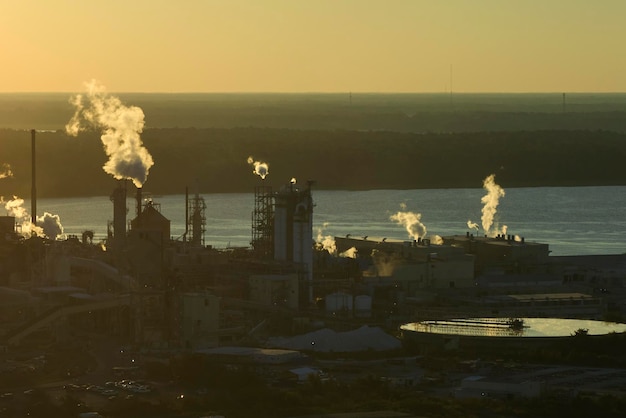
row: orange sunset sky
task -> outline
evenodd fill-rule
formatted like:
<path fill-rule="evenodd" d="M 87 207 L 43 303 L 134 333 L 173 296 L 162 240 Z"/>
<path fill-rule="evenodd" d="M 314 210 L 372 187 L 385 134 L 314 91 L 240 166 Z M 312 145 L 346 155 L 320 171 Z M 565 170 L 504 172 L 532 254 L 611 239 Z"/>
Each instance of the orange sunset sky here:
<path fill-rule="evenodd" d="M 0 6 L 0 92 L 63 92 L 83 90 L 83 82 L 96 78 L 111 91 L 122 92 L 443 92 L 626 92 L 626 0 L 443 0 L 301 0 L 105 0 L 82 1 L 78 0 L 4 1 Z"/>

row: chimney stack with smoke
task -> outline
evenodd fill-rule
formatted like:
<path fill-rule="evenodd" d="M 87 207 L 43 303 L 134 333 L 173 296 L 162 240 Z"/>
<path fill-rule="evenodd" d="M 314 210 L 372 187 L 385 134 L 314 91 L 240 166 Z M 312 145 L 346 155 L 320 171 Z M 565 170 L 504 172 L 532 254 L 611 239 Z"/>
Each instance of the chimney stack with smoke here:
<path fill-rule="evenodd" d="M 136 205 L 137 217 L 139 217 L 142 211 L 142 189 L 141 187 L 137 187 L 136 200 Z"/>
<path fill-rule="evenodd" d="M 110 198 L 113 203 L 114 208 L 113 211 L 114 216 L 113 223 L 113 237 L 114 247 L 119 250 L 124 246 L 126 234 L 126 218 L 127 210 L 126 201 L 127 193 L 125 180 L 120 180 L 117 188 L 113 192 Z"/>
<path fill-rule="evenodd" d="M 103 165 L 103 170 L 118 180 L 125 179 L 132 180 L 136 187 L 142 187 L 154 162 L 151 155 L 143 145 L 140 135 L 144 126 L 144 112 L 137 106 L 125 106 L 117 97 L 106 94 L 105 88 L 94 80 L 87 84 L 87 95 L 77 95 L 70 100 L 75 108 L 75 113 L 65 128 L 68 134 L 74 136 L 91 126 L 102 129 L 101 140 L 109 160 Z"/>
<path fill-rule="evenodd" d="M 259 161 L 255 161 L 253 157 L 249 156 L 247 160 L 248 164 L 253 166 L 254 168 L 253 173 L 257 175 L 263 179 L 264 181 L 265 177 L 269 174 L 269 164 L 265 162 Z"/>
<path fill-rule="evenodd" d="M 36 189 L 36 151 L 35 144 L 36 130 L 32 128 L 31 133 L 31 154 L 32 175 L 31 182 L 32 180 L 31 193 L 31 223 L 36 226 L 37 218 L 36 212 L 37 214 L 36 206 L 37 202 Z"/>
<path fill-rule="evenodd" d="M 505 192 L 495 181 L 495 174 L 491 174 L 483 180 L 483 188 L 488 192 L 481 199 L 481 201 L 484 205 L 481 211 L 482 213 L 481 220 L 483 229 L 486 235 L 493 237 L 500 229 L 496 224 L 492 231 L 492 226 L 494 226 L 495 218 L 500 198 L 505 196 Z M 504 234 L 506 234 L 506 226 L 503 226 Z"/>

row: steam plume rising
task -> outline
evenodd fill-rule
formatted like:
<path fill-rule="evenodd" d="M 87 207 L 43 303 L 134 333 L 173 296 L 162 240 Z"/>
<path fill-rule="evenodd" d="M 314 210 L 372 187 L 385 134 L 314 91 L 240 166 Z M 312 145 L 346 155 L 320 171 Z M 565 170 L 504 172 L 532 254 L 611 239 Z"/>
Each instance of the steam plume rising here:
<path fill-rule="evenodd" d="M 259 161 L 255 161 L 253 157 L 249 156 L 247 160 L 247 164 L 253 165 L 254 168 L 253 173 L 259 176 L 263 179 L 269 174 L 269 164 L 264 162 Z"/>
<path fill-rule="evenodd" d="M 469 229 L 473 229 L 477 231 L 479 229 L 479 225 L 478 224 L 473 222 L 470 220 L 467 221 L 467 226 Z"/>
<path fill-rule="evenodd" d="M 444 243 L 444 238 L 439 235 L 433 235 L 435 236 L 431 239 L 431 243 L 435 245 L 443 245 Z"/>
<path fill-rule="evenodd" d="M 355 248 L 357 247 L 351 247 L 351 248 L 339 254 L 340 257 L 349 258 L 357 258 L 358 252 L 359 251 Z"/>
<path fill-rule="evenodd" d="M 337 250 L 336 243 L 334 239 L 331 235 L 323 235 L 325 229 L 328 227 L 329 223 L 325 222 L 322 227 L 318 228 L 316 242 L 315 246 L 319 249 L 328 251 L 332 255 L 336 254 Z"/>
<path fill-rule="evenodd" d="M 46 212 L 41 217 L 37 217 L 36 224 L 32 223 L 30 215 L 23 205 L 25 200 L 13 195 L 13 199 L 6 201 L 0 196 L 0 204 L 4 204 L 8 215 L 14 217 L 21 233 L 25 237 L 29 237 L 34 234 L 40 237 L 47 237 L 53 240 L 64 236 L 64 229 L 60 221 L 60 217 Z"/>
<path fill-rule="evenodd" d="M 505 192 L 499 185 L 495 183 L 495 175 L 491 174 L 483 180 L 483 187 L 488 193 L 481 198 L 481 201 L 484 205 L 481 211 L 482 213 L 481 220 L 483 229 L 487 235 L 491 236 L 495 235 L 498 231 L 491 231 L 499 202 L 500 197 L 505 197 Z"/>
<path fill-rule="evenodd" d="M 421 221 L 421 214 L 408 211 L 400 211 L 390 216 L 390 220 L 395 222 L 400 225 L 404 226 L 408 234 L 412 239 L 417 240 L 418 238 L 422 238 L 426 236 L 427 230 L 425 226 Z"/>
<path fill-rule="evenodd" d="M 2 198 L 0 202 L 4 204 L 6 209 L 9 216 L 12 216 L 19 220 L 25 217 L 28 217 L 28 214 L 26 210 L 23 206 L 24 200 L 14 195 L 12 200 L 6 201 Z"/>
<path fill-rule="evenodd" d="M 140 135 L 144 126 L 144 114 L 141 108 L 134 106 L 128 107 L 122 104 L 119 98 L 107 94 L 103 86 L 93 80 L 89 83 L 86 83 L 87 93 L 83 95 L 79 94 L 71 98 L 70 102 L 75 106 L 75 113 L 65 128 L 68 135 L 76 136 L 88 127 L 95 127 L 102 130 L 101 140 L 105 151 L 109 159 L 103 166 L 103 170 L 117 179 L 131 179 L 138 189 L 145 183 L 150 169 L 154 164 L 152 157 L 148 151 L 143 145 Z"/>
<path fill-rule="evenodd" d="M 11 177 L 13 176 L 10 165 L 5 163 L 4 163 L 0 165 L 0 179 Z"/>
<path fill-rule="evenodd" d="M 60 221 L 59 215 L 54 215 L 44 211 L 44 215 L 40 217 L 37 217 L 37 226 L 41 228 L 44 235 L 50 239 L 55 240 L 60 237 L 64 236 L 64 229 Z"/>

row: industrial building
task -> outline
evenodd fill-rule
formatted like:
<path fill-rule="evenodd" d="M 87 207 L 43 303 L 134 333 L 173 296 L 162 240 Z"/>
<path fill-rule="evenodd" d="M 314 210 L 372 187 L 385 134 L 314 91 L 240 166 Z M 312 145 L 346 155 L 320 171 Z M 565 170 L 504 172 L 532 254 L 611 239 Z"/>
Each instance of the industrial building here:
<path fill-rule="evenodd" d="M 161 212 L 160 204 L 137 187 L 130 193 L 130 182 L 120 180 L 110 196 L 113 219 L 108 223 L 106 245 L 91 242 L 93 233 L 60 241 L 33 236 L 27 239 L 19 235 L 13 217 L 0 217 L 0 279 L 7 292 L 19 292 L 20 315 L 6 311 L 3 326 L 6 344 L 22 344 L 33 338 L 60 339 L 82 330 L 100 330 L 122 336 L 138 347 L 159 350 L 192 350 L 261 341 L 272 334 L 314 331 L 324 325 L 344 329 L 373 324 L 392 328 L 411 319 L 455 315 L 461 309 L 484 313 L 515 312 L 529 316 L 545 312 L 598 318 L 607 308 L 606 297 L 588 294 L 590 282 L 603 286 L 616 280 L 598 274 L 592 277 L 589 266 L 583 276 L 580 265 L 562 258 L 552 262 L 548 245 L 509 236 L 476 237 L 471 234 L 445 237 L 436 244 L 423 238 L 408 242 L 371 237 L 335 237 L 336 254 L 331 254 L 315 245 L 313 234 L 313 200 L 311 180 L 302 188 L 292 182 L 275 190 L 267 186 L 256 186 L 252 204 L 250 248 L 218 250 L 205 245 L 206 205 L 201 195 L 185 193 L 186 228 L 183 236 L 172 239 L 170 221 Z M 134 195 L 134 210 L 129 212 L 128 197 Z M 355 257 L 336 256 L 351 251 Z"/>
<path fill-rule="evenodd" d="M 125 336 L 134 344 L 152 349 L 190 349 L 219 346 L 221 341 L 235 341 L 243 336 L 269 312 L 277 308 L 295 311 L 312 303 L 313 255 L 311 181 L 303 191 L 291 183 L 275 193 L 269 189 L 258 190 L 253 225 L 252 249 L 240 251 L 216 250 L 203 244 L 207 209 L 202 197 L 186 195 L 186 233 L 178 239 L 172 239 L 169 220 L 161 213 L 159 203 L 142 194 L 142 188 L 136 188 L 134 215 L 128 219 L 127 197 L 128 182 L 120 180 L 111 195 L 113 219 L 108 225 L 106 248 L 85 238 L 82 243 L 73 237 L 63 241 L 49 240 L 35 236 L 25 239 L 17 234 L 15 218 L 3 216 L 0 222 L 4 239 L 0 244 L 2 278 L 8 292 L 18 292 L 25 297 L 13 299 L 20 304 L 20 316 L 6 315 L 3 325 L 6 344 L 21 344 L 33 338 L 59 339 L 78 331 L 102 329 L 94 321 L 110 324 L 103 331 Z M 59 333 L 59 326 L 69 331 Z M 69 332 L 72 325 L 80 327 Z"/>

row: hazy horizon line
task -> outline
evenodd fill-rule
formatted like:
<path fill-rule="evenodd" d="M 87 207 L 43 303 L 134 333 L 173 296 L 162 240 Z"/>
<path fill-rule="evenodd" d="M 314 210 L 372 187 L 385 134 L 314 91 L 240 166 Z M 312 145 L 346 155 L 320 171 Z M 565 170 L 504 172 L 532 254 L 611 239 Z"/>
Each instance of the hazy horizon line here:
<path fill-rule="evenodd" d="M 408 92 L 386 91 L 353 91 L 348 90 L 344 91 L 237 91 L 109 91 L 110 94 L 202 94 L 229 95 L 310 95 L 314 94 L 323 95 L 339 95 L 348 94 L 355 95 L 359 94 L 364 95 L 473 95 L 506 95 L 517 94 L 521 95 L 560 94 L 626 94 L 626 91 L 473 91 L 469 92 L 463 91 L 422 91 Z M 23 94 L 72 94 L 83 93 L 83 91 L 0 91 L 0 95 Z"/>

